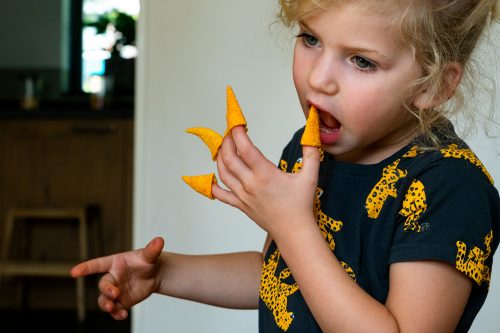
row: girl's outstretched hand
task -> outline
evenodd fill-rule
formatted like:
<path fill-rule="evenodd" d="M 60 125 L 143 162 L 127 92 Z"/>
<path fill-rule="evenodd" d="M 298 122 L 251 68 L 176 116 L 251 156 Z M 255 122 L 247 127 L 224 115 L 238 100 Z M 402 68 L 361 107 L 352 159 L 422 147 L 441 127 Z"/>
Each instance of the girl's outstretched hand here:
<path fill-rule="evenodd" d="M 90 260 L 79 264 L 72 268 L 70 273 L 72 277 L 76 278 L 98 273 L 104 273 L 98 284 L 100 294 L 98 298 L 98 305 L 104 311 L 109 313 L 114 319 L 121 320 L 127 318 L 129 309 L 134 305 L 140 302 L 157 290 L 160 282 L 156 278 L 159 267 L 159 258 L 164 245 L 164 240 L 158 236 L 152 240 L 145 248 Z"/>
<path fill-rule="evenodd" d="M 294 174 L 282 172 L 254 146 L 243 127 L 239 126 L 231 130 L 231 135 L 226 136 L 219 151 L 217 162 L 219 177 L 226 186 L 227 190 L 214 183 L 212 192 L 218 200 L 238 208 L 248 215 L 255 222 L 274 237 L 280 232 L 287 229 L 291 230 L 302 225 L 306 220 L 315 223 L 313 208 L 315 192 L 317 185 L 320 156 L 318 148 L 303 146 L 303 166 L 300 172 Z"/>

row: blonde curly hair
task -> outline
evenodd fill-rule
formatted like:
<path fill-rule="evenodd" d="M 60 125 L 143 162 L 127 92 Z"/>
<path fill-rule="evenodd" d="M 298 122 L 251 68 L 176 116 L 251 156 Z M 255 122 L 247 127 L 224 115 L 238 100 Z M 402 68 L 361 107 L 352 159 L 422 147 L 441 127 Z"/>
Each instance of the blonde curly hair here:
<path fill-rule="evenodd" d="M 487 27 L 494 21 L 500 19 L 499 13 L 500 5 L 498 0 L 388 0 L 384 1 L 366 0 L 279 0 L 280 6 L 279 19 L 286 27 L 292 27 L 301 21 L 314 16 L 323 10 L 332 6 L 337 6 L 349 1 L 356 1 L 360 2 L 375 14 L 381 14 L 389 19 L 390 25 L 400 37 L 403 44 L 412 50 L 416 59 L 422 66 L 423 76 L 408 88 L 414 91 L 425 91 L 430 100 L 440 100 L 440 96 L 448 89 L 445 78 L 449 63 L 458 63 L 464 68 L 464 77 L 462 81 L 470 83 L 469 86 L 473 86 L 475 70 L 473 61 L 471 61 L 472 54 L 481 40 Z M 464 101 L 464 95 L 462 89 L 458 89 L 454 94 L 452 103 L 447 103 L 447 107 L 442 106 L 425 109 L 417 109 L 413 106 L 407 105 L 407 109 L 418 119 L 419 128 L 415 132 L 423 134 L 430 142 L 429 148 L 439 148 L 443 144 L 433 129 L 438 128 L 443 134 L 448 123 L 447 119 L 457 114 Z"/>

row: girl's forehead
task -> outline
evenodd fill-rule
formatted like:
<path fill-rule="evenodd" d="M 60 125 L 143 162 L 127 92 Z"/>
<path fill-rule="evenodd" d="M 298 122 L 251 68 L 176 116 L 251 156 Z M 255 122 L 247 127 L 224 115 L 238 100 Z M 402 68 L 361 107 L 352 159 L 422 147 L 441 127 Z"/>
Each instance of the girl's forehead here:
<path fill-rule="evenodd" d="M 409 13 L 415 1 L 421 1 L 420 5 L 427 0 L 386 0 L 382 1 L 378 0 L 309 0 L 307 1 L 315 7 L 309 9 L 308 14 L 304 13 L 305 15 L 299 21 L 306 21 L 320 14 L 324 11 L 341 9 L 344 6 L 353 6 L 359 9 L 356 13 L 362 16 L 369 16 L 378 19 L 380 23 L 384 26 L 387 33 L 391 33 L 400 36 L 404 26 L 410 21 L 414 21 L 416 13 L 412 14 Z"/>
<path fill-rule="evenodd" d="M 316 15 L 323 10 L 332 9 L 347 5 L 357 5 L 363 8 L 368 12 L 374 15 L 384 17 L 387 21 L 391 21 L 405 14 L 411 6 L 411 3 L 415 0 L 386 0 L 382 1 L 378 0 L 303 0 L 299 0 L 297 6 L 303 8 L 305 16 L 303 19 Z M 428 0 L 418 0 L 424 2 Z M 298 4 L 302 1 L 302 5 Z"/>
<path fill-rule="evenodd" d="M 371 10 L 371 7 L 363 5 L 366 3 L 372 3 L 375 1 L 363 0 L 341 1 L 330 0 L 334 5 L 319 10 L 316 14 L 298 22 L 300 27 L 312 33 L 326 44 L 333 43 L 332 45 L 343 45 L 351 47 L 359 47 L 363 48 L 376 49 L 387 57 L 408 50 L 415 56 L 416 52 L 413 44 L 404 38 L 402 33 L 401 16 L 394 16 L 378 10 Z"/>
<path fill-rule="evenodd" d="M 397 33 L 400 29 L 404 10 L 395 6 L 389 6 L 388 3 L 399 4 L 407 1 L 401 0 L 385 0 L 383 6 L 380 0 L 326 0 L 320 1 L 310 0 L 316 7 L 316 9 L 311 11 L 300 19 L 298 23 L 313 20 L 325 12 L 344 12 L 345 7 L 355 8 L 355 10 L 349 10 L 347 15 L 351 15 L 352 21 L 354 21 L 368 17 L 377 20 L 387 33 L 393 32 Z M 335 22 L 325 22 L 326 24 Z"/>

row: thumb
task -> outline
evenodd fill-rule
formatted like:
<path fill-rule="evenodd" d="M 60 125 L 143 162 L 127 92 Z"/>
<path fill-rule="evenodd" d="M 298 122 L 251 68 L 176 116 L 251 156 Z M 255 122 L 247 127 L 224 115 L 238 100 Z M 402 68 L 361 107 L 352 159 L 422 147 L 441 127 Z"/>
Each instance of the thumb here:
<path fill-rule="evenodd" d="M 142 251 L 142 255 L 143 257 L 148 263 L 152 264 L 156 262 L 162 251 L 164 246 L 164 242 L 163 238 L 159 237 L 156 237 L 148 243 L 144 249 Z"/>
<path fill-rule="evenodd" d="M 314 177 L 314 182 L 317 183 L 318 174 L 320 163 L 320 150 L 316 147 L 308 146 L 304 145 L 302 149 L 303 149 L 303 164 L 302 168 L 300 172 L 310 176 L 310 177 Z"/>
<path fill-rule="evenodd" d="M 318 112 L 315 106 L 311 106 L 307 119 L 303 134 L 300 142 L 303 148 L 303 164 L 301 172 L 303 172 L 313 178 L 315 184 L 317 184 L 318 173 L 320 162 L 320 152 L 321 142 L 319 128 L 319 117 Z"/>

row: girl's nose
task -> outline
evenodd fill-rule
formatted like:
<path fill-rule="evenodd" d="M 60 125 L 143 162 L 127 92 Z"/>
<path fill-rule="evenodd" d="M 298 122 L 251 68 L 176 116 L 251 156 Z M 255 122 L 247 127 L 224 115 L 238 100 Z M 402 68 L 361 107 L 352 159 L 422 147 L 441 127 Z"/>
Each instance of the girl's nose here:
<path fill-rule="evenodd" d="M 318 58 L 312 67 L 309 77 L 309 85 L 316 91 L 330 95 L 337 93 L 338 89 L 333 61 L 330 57 L 323 56 Z"/>

